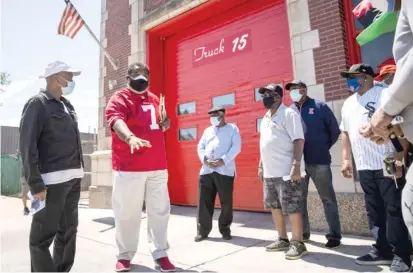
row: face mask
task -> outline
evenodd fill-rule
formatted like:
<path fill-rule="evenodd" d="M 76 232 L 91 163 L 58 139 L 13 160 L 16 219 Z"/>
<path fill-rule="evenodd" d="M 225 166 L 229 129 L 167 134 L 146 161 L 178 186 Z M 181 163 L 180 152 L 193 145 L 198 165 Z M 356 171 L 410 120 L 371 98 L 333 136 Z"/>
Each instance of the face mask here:
<path fill-rule="evenodd" d="M 358 80 L 355 76 L 355 78 L 348 79 L 347 82 L 348 87 L 350 92 L 354 93 L 358 92 L 358 91 L 360 88 L 361 87 L 359 83 L 358 84 Z"/>
<path fill-rule="evenodd" d="M 134 79 L 130 78 L 129 85 L 132 89 L 138 92 L 145 92 L 148 87 L 148 81 L 146 77 L 142 75 L 140 75 L 135 78 Z"/>
<path fill-rule="evenodd" d="M 218 117 L 212 117 L 211 116 L 210 121 L 213 126 L 218 126 L 220 123 L 220 121 Z"/>
<path fill-rule="evenodd" d="M 293 89 L 293 91 L 292 89 L 290 93 L 291 99 L 295 102 L 299 102 L 303 96 L 304 95 L 300 94 L 300 90 L 298 89 Z"/>
<path fill-rule="evenodd" d="M 67 86 L 65 87 L 61 86 L 62 94 L 64 95 L 68 95 L 72 93 L 75 87 L 75 82 L 73 81 L 68 81 L 63 78 L 61 78 L 67 82 Z"/>
<path fill-rule="evenodd" d="M 264 107 L 267 109 L 269 109 L 273 106 L 276 101 L 274 97 L 272 96 L 270 97 L 264 97 L 263 100 Z"/>

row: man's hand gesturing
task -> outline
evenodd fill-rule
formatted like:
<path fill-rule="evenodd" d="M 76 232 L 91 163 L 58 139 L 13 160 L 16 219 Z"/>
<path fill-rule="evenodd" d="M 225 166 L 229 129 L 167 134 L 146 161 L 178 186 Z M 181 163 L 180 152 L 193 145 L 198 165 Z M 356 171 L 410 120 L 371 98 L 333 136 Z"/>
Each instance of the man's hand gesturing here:
<path fill-rule="evenodd" d="M 148 148 L 152 147 L 149 141 L 141 139 L 135 136 L 130 136 L 126 138 L 126 142 L 130 147 L 131 153 L 133 154 L 135 149 L 138 150 L 142 147 L 148 147 Z"/>

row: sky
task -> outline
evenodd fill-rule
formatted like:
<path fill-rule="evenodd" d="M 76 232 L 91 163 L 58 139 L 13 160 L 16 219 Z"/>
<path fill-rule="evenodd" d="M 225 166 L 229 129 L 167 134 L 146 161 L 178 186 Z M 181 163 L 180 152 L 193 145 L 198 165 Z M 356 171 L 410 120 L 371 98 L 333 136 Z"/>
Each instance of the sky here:
<path fill-rule="evenodd" d="M 71 66 L 82 70 L 82 74 L 74 78 L 76 85 L 74 92 L 67 97 L 75 107 L 78 116 L 80 132 L 97 131 L 98 121 L 99 67 L 99 58 L 100 48 L 84 27 L 80 31 L 73 39 L 65 36 L 57 35 L 57 28 L 62 14 L 65 8 L 64 0 L 43 0 L 39 1 L 25 0 L 0 0 L 0 71 L 6 72 L 10 74 L 11 83 L 6 89 L 5 93 L 0 94 L 0 125 L 18 126 L 24 104 L 29 98 L 39 92 L 40 88 L 45 87 L 45 81 L 37 78 L 43 73 L 48 63 L 58 60 L 65 62 Z M 101 0 L 70 0 L 97 37 L 100 38 Z"/>

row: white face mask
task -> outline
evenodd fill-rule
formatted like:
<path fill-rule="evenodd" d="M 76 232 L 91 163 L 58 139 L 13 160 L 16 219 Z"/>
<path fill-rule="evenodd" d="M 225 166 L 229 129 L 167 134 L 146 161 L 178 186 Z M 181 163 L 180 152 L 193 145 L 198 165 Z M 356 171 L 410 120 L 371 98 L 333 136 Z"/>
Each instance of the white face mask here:
<path fill-rule="evenodd" d="M 218 126 L 220 123 L 219 117 L 212 117 L 211 116 L 210 121 L 213 126 Z"/>
<path fill-rule="evenodd" d="M 73 81 L 68 81 L 63 78 L 61 78 L 67 82 L 67 86 L 65 87 L 61 87 L 62 93 L 64 95 L 68 95 L 72 93 L 75 87 L 75 82 Z"/>
<path fill-rule="evenodd" d="M 295 102 L 299 102 L 301 99 L 303 95 L 301 93 L 300 95 L 300 90 L 298 89 L 294 89 L 290 91 L 290 95 L 291 99 Z"/>

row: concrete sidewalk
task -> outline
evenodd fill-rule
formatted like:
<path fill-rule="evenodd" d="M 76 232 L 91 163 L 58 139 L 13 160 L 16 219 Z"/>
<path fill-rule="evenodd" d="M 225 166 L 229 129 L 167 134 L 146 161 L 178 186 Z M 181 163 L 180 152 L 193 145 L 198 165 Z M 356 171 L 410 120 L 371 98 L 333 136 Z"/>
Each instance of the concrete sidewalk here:
<path fill-rule="evenodd" d="M 210 239 L 196 244 L 193 239 L 196 234 L 195 216 L 196 208 L 180 207 L 173 207 L 169 226 L 170 258 L 181 271 L 194 272 L 276 272 L 301 271 L 322 272 L 342 271 L 371 272 L 388 271 L 388 267 L 380 267 L 374 266 L 364 267 L 354 264 L 354 258 L 369 251 L 372 241 L 365 238 L 347 237 L 343 239 L 343 246 L 335 250 L 324 249 L 325 239 L 322 234 L 313 234 L 307 246 L 310 253 L 301 260 L 293 261 L 284 260 L 284 253 L 267 253 L 264 248 L 276 236 L 270 215 L 261 213 L 236 212 L 234 216 L 234 223 L 232 227 L 233 241 L 222 241 L 218 232 L 216 219 L 214 223 L 214 228 Z M 80 208 L 76 263 L 71 272 L 113 272 L 115 262 L 116 248 L 114 236 L 114 223 L 112 211 L 95 209 Z M 1 265 L 0 271 L 25 272 L 30 271 L 30 263 L 28 247 L 28 240 L 30 225 L 30 216 L 23 216 L 19 199 L 0 196 Z M 149 252 L 146 237 L 146 217 L 143 217 L 141 229 L 140 243 L 138 253 L 133 261 L 134 265 L 132 272 L 154 272 L 154 264 Z M 218 210 L 216 216 L 220 215 Z"/>

